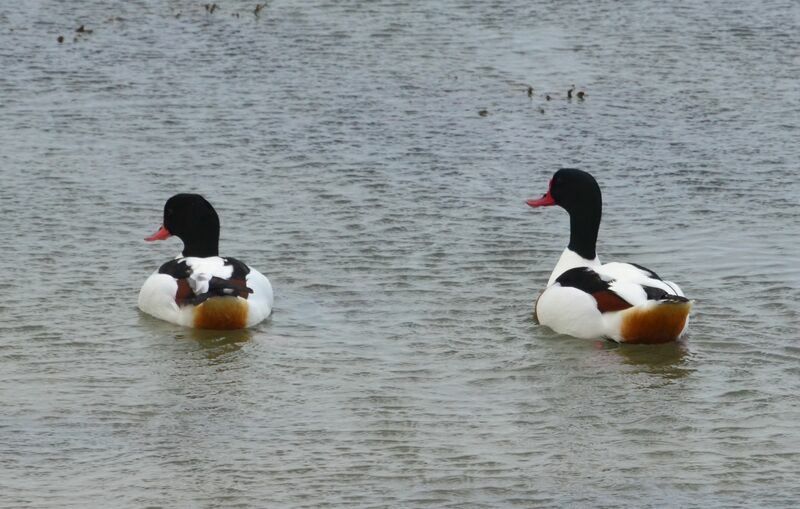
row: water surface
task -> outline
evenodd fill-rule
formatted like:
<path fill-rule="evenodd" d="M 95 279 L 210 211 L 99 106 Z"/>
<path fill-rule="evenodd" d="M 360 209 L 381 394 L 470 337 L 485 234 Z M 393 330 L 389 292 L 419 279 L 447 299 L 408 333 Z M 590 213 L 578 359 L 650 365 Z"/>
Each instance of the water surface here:
<path fill-rule="evenodd" d="M 191 1 L 86 2 L 39 2 L 0 7 L 0 235 L 4 240 L 4 297 L 0 303 L 0 507 L 665 507 L 793 507 L 800 498 L 798 408 L 800 385 L 800 271 L 797 252 L 800 143 L 800 7 L 793 0 L 675 5 L 645 0 L 634 9 L 615 1 L 272 2 L 257 19 L 249 2 L 222 2 L 213 16 Z M 592 171 L 604 189 L 605 211 L 598 249 L 603 260 L 635 261 L 680 284 L 696 302 L 689 336 L 684 344 L 642 348 L 563 337 L 531 323 L 531 306 L 566 243 L 568 222 L 563 210 L 529 210 L 523 200 L 544 193 L 551 174 L 563 165 Z M 272 278 L 277 298 L 273 318 L 250 331 L 220 334 L 181 329 L 140 314 L 134 302 L 146 275 L 181 249 L 176 240 L 150 245 L 141 240 L 159 225 L 163 202 L 175 192 L 203 192 L 222 215 L 222 252 L 244 260 Z M 585 102 L 564 99 L 572 83 L 588 93 Z"/>

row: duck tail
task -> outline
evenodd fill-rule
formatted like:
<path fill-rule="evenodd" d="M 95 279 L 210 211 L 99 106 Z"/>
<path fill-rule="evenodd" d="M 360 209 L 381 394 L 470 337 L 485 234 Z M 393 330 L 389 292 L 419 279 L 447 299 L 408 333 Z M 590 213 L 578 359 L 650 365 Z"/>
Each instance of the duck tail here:
<path fill-rule="evenodd" d="M 637 306 L 625 310 L 622 318 L 621 329 L 622 342 L 637 344 L 657 344 L 671 342 L 677 340 L 685 329 L 693 302 L 685 297 L 674 295 L 667 295 L 649 305 Z"/>
<path fill-rule="evenodd" d="M 193 309 L 193 327 L 201 329 L 226 330 L 239 329 L 244 328 L 247 323 L 249 307 L 247 301 L 233 296 L 218 297 L 209 298 Z"/>

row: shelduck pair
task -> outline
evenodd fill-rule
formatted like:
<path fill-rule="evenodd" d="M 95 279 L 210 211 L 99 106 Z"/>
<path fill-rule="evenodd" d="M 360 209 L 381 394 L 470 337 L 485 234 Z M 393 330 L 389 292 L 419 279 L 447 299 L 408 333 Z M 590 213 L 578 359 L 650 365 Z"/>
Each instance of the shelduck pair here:
<path fill-rule="evenodd" d="M 654 272 L 639 265 L 618 262 L 601 264 L 596 253 L 596 244 L 602 212 L 601 192 L 596 180 L 588 173 L 575 169 L 560 169 L 551 179 L 548 191 L 540 198 L 526 201 L 530 207 L 561 206 L 570 214 L 570 240 L 551 275 L 546 288 L 537 299 L 534 308 L 534 319 L 558 332 L 582 338 L 606 338 L 625 343 L 663 343 L 677 340 L 686 331 L 691 303 L 676 284 L 662 279 Z M 138 304 L 141 310 L 158 318 L 184 326 L 211 329 L 234 329 L 252 326 L 269 317 L 273 302 L 273 292 L 269 280 L 259 272 L 234 258 L 218 256 L 219 217 L 210 203 L 197 194 L 177 194 L 165 203 L 163 226 L 148 241 L 163 240 L 171 236 L 179 237 L 184 243 L 183 255 L 165 263 L 147 279 L 139 294 Z"/>

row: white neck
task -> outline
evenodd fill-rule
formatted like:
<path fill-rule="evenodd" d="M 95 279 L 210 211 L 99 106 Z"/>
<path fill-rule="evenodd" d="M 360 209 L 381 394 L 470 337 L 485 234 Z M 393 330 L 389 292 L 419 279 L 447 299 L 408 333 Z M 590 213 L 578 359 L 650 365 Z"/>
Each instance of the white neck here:
<path fill-rule="evenodd" d="M 566 248 L 559 259 L 559 260 L 549 279 L 547 286 L 551 286 L 560 275 L 570 269 L 578 267 L 588 267 L 594 269 L 598 269 L 601 265 L 598 256 L 591 260 L 584 258 L 568 248 Z"/>

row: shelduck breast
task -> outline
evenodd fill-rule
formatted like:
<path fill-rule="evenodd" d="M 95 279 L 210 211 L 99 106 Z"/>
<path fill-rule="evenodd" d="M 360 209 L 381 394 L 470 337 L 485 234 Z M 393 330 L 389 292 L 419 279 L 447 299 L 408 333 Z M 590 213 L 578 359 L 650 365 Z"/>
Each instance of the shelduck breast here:
<path fill-rule="evenodd" d="M 238 329 L 253 326 L 269 316 L 273 306 L 273 291 L 269 280 L 261 273 L 235 258 L 218 256 L 220 224 L 218 215 L 209 202 L 198 194 L 177 194 L 169 199 L 164 206 L 163 224 L 157 232 L 144 240 L 150 241 L 163 240 L 173 236 L 180 238 L 184 244 L 182 255 L 165 263 L 146 280 L 138 295 L 138 306 L 142 311 L 160 319 L 184 326 L 205 329 Z"/>
<path fill-rule="evenodd" d="M 532 207 L 559 205 L 570 214 L 570 240 L 551 275 L 546 288 L 537 299 L 534 308 L 534 319 L 560 333 L 586 339 L 605 338 L 624 343 L 658 344 L 677 340 L 685 333 L 692 304 L 676 284 L 662 279 L 653 271 L 636 264 L 616 262 L 601 264 L 595 250 L 602 210 L 601 192 L 598 183 L 589 173 L 576 169 L 563 168 L 557 171 L 551 179 L 548 190 L 541 198 L 528 200 L 527 204 Z"/>

